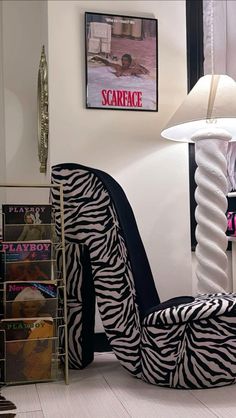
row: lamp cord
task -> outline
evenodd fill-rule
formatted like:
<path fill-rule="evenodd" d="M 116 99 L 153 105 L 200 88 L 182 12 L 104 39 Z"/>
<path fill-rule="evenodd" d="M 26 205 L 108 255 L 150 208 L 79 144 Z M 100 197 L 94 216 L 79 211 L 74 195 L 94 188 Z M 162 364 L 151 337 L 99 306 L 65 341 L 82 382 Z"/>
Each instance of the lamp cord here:
<path fill-rule="evenodd" d="M 218 85 L 219 81 L 219 76 L 215 76 L 214 73 L 214 0 L 210 0 L 210 43 L 211 49 L 210 47 L 211 53 L 211 75 L 212 75 L 208 102 L 207 113 L 207 122 L 209 123 L 213 123 L 215 119 L 212 119 L 212 114 L 215 98 Z"/>

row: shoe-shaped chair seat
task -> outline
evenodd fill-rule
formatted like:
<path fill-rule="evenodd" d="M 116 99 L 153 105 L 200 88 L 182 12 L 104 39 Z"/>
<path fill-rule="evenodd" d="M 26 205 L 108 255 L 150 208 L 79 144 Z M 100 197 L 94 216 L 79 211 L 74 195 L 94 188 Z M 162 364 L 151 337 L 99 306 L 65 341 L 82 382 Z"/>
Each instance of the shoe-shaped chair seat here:
<path fill-rule="evenodd" d="M 195 298 L 191 296 L 177 297 L 165 302 L 161 303 L 157 293 L 151 271 L 131 207 L 122 189 L 114 179 L 104 172 L 77 164 L 60 164 L 52 167 L 52 182 L 63 184 L 64 198 L 64 215 L 65 237 L 67 245 L 82 245 L 88 252 L 89 256 L 82 268 L 91 270 L 99 312 L 111 347 L 122 365 L 133 375 L 150 383 L 168 387 L 194 389 L 220 386 L 236 383 L 236 294 L 201 295 Z M 52 201 L 55 211 L 57 231 L 60 235 L 59 195 L 55 187 L 52 193 Z M 70 273 L 70 282 L 73 282 L 73 274 Z M 66 264 L 70 265 L 70 257 Z"/>
<path fill-rule="evenodd" d="M 235 383 L 236 373 L 236 363 L 235 359 L 236 347 L 236 294 L 215 294 L 213 295 L 200 295 L 191 302 L 177 304 L 173 301 L 170 307 L 163 308 L 162 304 L 152 309 L 143 320 L 141 349 L 142 363 L 142 379 L 150 383 L 179 388 L 199 388 L 219 386 Z"/>

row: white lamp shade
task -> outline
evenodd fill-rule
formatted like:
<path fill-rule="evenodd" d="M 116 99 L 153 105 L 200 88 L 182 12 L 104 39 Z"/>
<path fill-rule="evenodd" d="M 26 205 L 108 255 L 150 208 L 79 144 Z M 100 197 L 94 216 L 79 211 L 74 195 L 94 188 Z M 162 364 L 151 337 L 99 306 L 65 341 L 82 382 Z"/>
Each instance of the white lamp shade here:
<path fill-rule="evenodd" d="M 162 137 L 172 140 L 186 142 L 194 142 L 190 139 L 197 130 L 204 128 L 208 128 L 211 123 L 215 127 L 224 129 L 228 131 L 232 137 L 232 141 L 236 141 L 236 84 L 233 79 L 226 75 L 206 75 L 201 77 L 169 121 L 166 127 L 161 133 Z"/>

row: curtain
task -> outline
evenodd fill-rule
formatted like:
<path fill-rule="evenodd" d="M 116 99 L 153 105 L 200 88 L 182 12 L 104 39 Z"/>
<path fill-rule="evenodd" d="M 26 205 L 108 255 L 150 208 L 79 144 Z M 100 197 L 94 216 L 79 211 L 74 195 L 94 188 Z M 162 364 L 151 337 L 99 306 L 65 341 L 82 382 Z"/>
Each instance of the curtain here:
<path fill-rule="evenodd" d="M 236 38 L 236 27 L 235 23 L 236 9 L 236 0 L 203 0 L 203 12 L 204 44 L 204 73 L 208 74 L 212 72 L 212 57 L 214 62 L 213 66 L 214 74 L 226 74 L 236 80 L 236 56 L 235 52 Z M 229 143 L 227 157 L 227 169 L 228 191 L 236 190 L 236 143 Z M 212 40 L 213 42 L 213 55 L 211 51 Z M 213 13 L 213 20 L 212 17 L 212 11 Z"/>

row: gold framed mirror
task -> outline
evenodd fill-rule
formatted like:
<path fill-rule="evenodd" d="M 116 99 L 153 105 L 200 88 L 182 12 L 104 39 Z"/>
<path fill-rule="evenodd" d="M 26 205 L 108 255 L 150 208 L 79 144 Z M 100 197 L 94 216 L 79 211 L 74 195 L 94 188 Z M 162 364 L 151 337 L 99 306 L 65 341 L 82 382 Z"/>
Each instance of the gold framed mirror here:
<path fill-rule="evenodd" d="M 42 49 L 39 67 L 38 74 L 38 89 L 37 93 L 38 105 L 38 154 L 40 165 L 40 172 L 45 174 L 47 170 L 48 148 L 49 121 L 48 106 L 48 70 L 46 57 L 45 52 L 45 48 L 43 45 Z"/>

